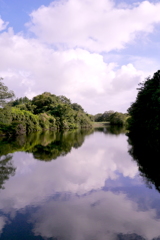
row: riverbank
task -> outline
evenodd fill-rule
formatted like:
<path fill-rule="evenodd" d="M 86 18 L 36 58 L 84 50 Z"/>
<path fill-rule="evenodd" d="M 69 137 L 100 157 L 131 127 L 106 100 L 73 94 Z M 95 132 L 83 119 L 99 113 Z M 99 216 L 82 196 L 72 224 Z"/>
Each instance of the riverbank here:
<path fill-rule="evenodd" d="M 111 122 L 93 122 L 93 127 L 96 128 L 101 127 L 105 127 L 111 124 L 109 123 Z"/>

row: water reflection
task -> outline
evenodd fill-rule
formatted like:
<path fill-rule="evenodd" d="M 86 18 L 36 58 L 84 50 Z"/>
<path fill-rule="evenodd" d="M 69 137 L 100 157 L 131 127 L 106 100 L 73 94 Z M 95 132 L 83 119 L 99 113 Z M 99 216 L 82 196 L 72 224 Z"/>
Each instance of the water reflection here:
<path fill-rule="evenodd" d="M 11 155 L 5 155 L 7 156 L 0 157 L 0 190 L 1 188 L 4 189 L 4 185 L 5 181 L 9 179 L 9 177 L 14 175 L 15 173 L 16 168 L 13 166 L 12 157 Z"/>
<path fill-rule="evenodd" d="M 5 139 L 5 138 L 0 141 L 0 156 L 5 155 L 18 151 L 24 151 L 29 153 L 33 153 L 34 158 L 41 160 L 48 161 L 55 159 L 59 156 L 63 156 L 70 152 L 72 148 L 72 147 L 76 148 L 80 147 L 83 143 L 86 136 L 91 134 L 92 132 L 93 134 L 93 129 L 89 129 L 87 130 L 72 131 L 60 132 L 48 132 L 50 131 L 33 133 L 27 136 L 22 135 L 15 138 Z"/>
<path fill-rule="evenodd" d="M 102 127 L 104 128 L 100 127 L 95 128 L 95 131 L 102 132 L 108 134 L 112 134 L 117 135 L 126 133 L 127 131 L 125 127 L 125 126 L 108 125 L 107 127 Z"/>
<path fill-rule="evenodd" d="M 4 140 L 0 143 L 2 147 L 0 150 L 3 156 L 2 165 L 6 167 L 4 178 L 1 182 L 5 189 L 0 189 L 0 221 L 1 239 L 41 239 L 74 240 L 148 240 L 158 239 L 160 232 L 159 226 L 160 222 L 160 200 L 158 192 L 146 188 L 139 176 L 136 160 L 134 162 L 128 151 L 127 137 L 122 129 L 106 128 L 102 131 L 89 132 L 87 131 L 56 133 L 34 134 L 27 137 L 8 142 Z M 13 152 L 12 157 L 5 160 L 5 154 Z"/>
<path fill-rule="evenodd" d="M 127 134 L 129 135 L 129 137 L 128 141 L 131 147 L 130 148 L 129 152 L 130 154 L 137 163 L 142 176 L 148 187 L 152 188 L 154 185 L 159 192 L 160 190 L 160 174 L 159 170 L 160 150 L 160 140 L 158 135 L 151 136 L 141 132 L 135 135 L 131 134 Z"/>
<path fill-rule="evenodd" d="M 127 239 L 126 236 L 131 237 L 130 239 L 144 239 L 137 236 L 142 236 L 148 239 L 152 239 L 160 234 L 159 223 L 155 218 L 157 213 L 153 209 L 149 209 L 146 211 L 141 211 L 133 201 L 127 198 L 126 194 L 121 193 L 117 194 L 110 191 L 107 192 L 99 191 L 80 198 L 76 197 L 71 197 L 69 201 L 61 199 L 58 201 L 49 201 L 33 214 L 30 220 L 34 225 L 33 231 L 35 235 L 39 235 L 43 237 L 69 240 L 80 239 L 97 239 L 101 240 L 106 239 L 110 240 L 123 239 Z"/>

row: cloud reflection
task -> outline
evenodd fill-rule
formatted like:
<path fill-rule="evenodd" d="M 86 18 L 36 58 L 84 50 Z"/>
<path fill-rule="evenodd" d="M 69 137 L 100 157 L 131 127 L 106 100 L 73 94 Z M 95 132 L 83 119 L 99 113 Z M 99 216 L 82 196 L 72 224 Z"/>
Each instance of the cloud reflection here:
<path fill-rule="evenodd" d="M 83 240 L 87 239 L 112 240 L 117 240 L 117 235 L 121 233 L 126 235 L 129 234 L 137 234 L 138 236 L 142 236 L 148 239 L 152 239 L 160 235 L 160 231 L 159 227 L 160 221 L 156 219 L 156 213 L 154 209 L 149 209 L 146 211 L 140 211 L 137 206 L 132 200 L 127 198 L 125 194 L 121 193 L 117 194 L 110 192 L 106 192 L 98 191 L 83 197 L 73 197 L 67 201 L 50 201 L 41 207 L 37 212 L 32 215 L 31 222 L 33 223 L 34 227 L 33 231 L 36 236 L 40 235 L 45 238 L 52 238 L 70 240 Z"/>
<path fill-rule="evenodd" d="M 131 158 L 127 151 L 127 147 L 126 136 L 120 135 L 117 137 L 110 135 L 106 135 L 102 133 L 97 133 L 87 137 L 84 145 L 78 149 L 73 149 L 67 156 L 59 157 L 56 161 L 48 162 L 36 161 L 31 154 L 15 153 L 13 157 L 14 165 L 16 168 L 16 175 L 10 179 L 5 184 L 5 190 L 1 191 L 0 208 L 4 208 L 4 201 L 7 208 L 23 208 L 28 205 L 43 201 L 47 197 L 56 192 L 69 192 L 75 194 L 84 194 L 94 190 L 100 189 L 104 187 L 106 183 L 106 180 L 117 180 L 121 174 L 124 177 L 134 178 L 138 172 L 136 163 L 130 160 Z"/>
<path fill-rule="evenodd" d="M 7 221 L 7 218 L 3 216 L 0 216 L 0 233 L 2 233 L 2 231 Z"/>

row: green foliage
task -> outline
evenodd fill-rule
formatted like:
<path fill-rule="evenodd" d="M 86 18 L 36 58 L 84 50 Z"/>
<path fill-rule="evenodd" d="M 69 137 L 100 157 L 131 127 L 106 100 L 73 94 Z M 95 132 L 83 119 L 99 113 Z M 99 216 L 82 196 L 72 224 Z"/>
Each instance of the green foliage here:
<path fill-rule="evenodd" d="M 130 116 L 128 119 L 128 129 L 130 130 L 128 134 L 128 141 L 131 146 L 129 152 L 134 159 L 135 159 L 138 164 L 141 175 L 145 181 L 147 185 L 151 188 L 154 183 L 157 190 L 160 191 L 160 179 L 159 170 L 160 148 L 160 142 L 159 138 L 160 130 L 160 70 L 154 74 L 152 78 L 148 77 L 145 82 L 141 83 L 139 88 L 137 96 L 135 101 L 128 110 Z"/>
<path fill-rule="evenodd" d="M 74 104 L 71 104 L 72 109 L 76 111 L 80 111 L 84 112 L 84 109 L 81 107 L 82 106 L 76 103 L 72 103 Z"/>
<path fill-rule="evenodd" d="M 30 132 L 40 130 L 39 120 L 39 116 L 35 115 L 34 114 L 30 112 L 25 110 L 21 110 L 17 108 L 12 108 L 12 123 L 18 123 L 24 126 L 24 130 L 26 129 L 27 132 Z"/>
<path fill-rule="evenodd" d="M 145 131 L 149 131 L 151 132 L 156 131 L 160 131 L 160 70 L 156 72 L 152 78 L 148 77 L 145 82 L 141 83 L 140 85 L 139 92 L 138 92 L 136 100 L 131 106 L 128 110 L 128 112 L 131 117 L 128 121 L 129 125 L 129 130 L 134 131 L 140 131 L 138 130 Z"/>
<path fill-rule="evenodd" d="M 21 97 L 23 98 L 18 98 L 13 101 L 10 101 L 8 104 L 8 106 L 16 107 L 20 109 L 20 110 L 24 110 L 29 111 L 33 113 L 34 113 L 35 106 L 33 105 L 31 100 L 30 100 L 26 97 Z"/>
<path fill-rule="evenodd" d="M 12 120 L 11 109 L 12 108 L 7 106 L 3 108 L 0 108 L 0 123 L 5 124 L 10 124 Z"/>
<path fill-rule="evenodd" d="M 48 92 L 44 92 L 44 93 L 33 98 L 32 103 L 33 106 L 34 104 L 34 113 L 37 114 L 47 112 L 53 110 L 53 108 L 57 106 L 60 102 L 60 98 L 55 95 Z"/>
<path fill-rule="evenodd" d="M 91 123 L 90 116 L 85 113 L 84 113 L 83 109 L 80 105 L 75 103 L 73 104 L 72 105 L 70 100 L 64 96 L 57 96 L 47 92 L 46 92 L 33 98 L 32 103 L 35 107 L 34 112 L 35 114 L 40 113 L 47 113 L 47 115 L 49 115 L 53 116 L 56 120 L 55 124 L 58 129 L 68 129 L 68 128 L 72 129 L 82 127 L 87 127 L 85 126 L 92 127 Z M 77 116 L 81 117 L 79 118 L 81 119 L 77 119 Z"/>
<path fill-rule="evenodd" d="M 126 119 L 127 121 L 128 116 L 129 115 L 118 112 L 116 112 L 110 116 L 110 124 L 113 125 L 117 125 L 122 126 L 126 124 Z"/>
<path fill-rule="evenodd" d="M 6 87 L 2 81 L 4 79 L 0 78 L 0 106 L 4 106 L 6 102 L 8 99 L 12 99 L 14 96 L 14 92 L 13 91 L 9 91 L 7 85 Z"/>
<path fill-rule="evenodd" d="M 15 134 L 23 134 L 27 132 L 31 132 L 40 130 L 45 129 L 72 129 L 84 127 L 92 127 L 91 120 L 91 116 L 83 111 L 82 107 L 76 103 L 72 104 L 70 100 L 64 96 L 57 96 L 47 92 L 44 93 L 33 98 L 33 100 L 30 100 L 26 97 L 17 99 L 9 103 L 6 108 L 0 110 L 0 134 L 4 133 Z"/>
<path fill-rule="evenodd" d="M 97 122 L 102 122 L 103 120 L 102 115 L 104 114 L 100 113 L 97 113 L 99 114 L 94 115 L 94 121 Z"/>
<path fill-rule="evenodd" d="M 110 121 L 110 118 L 113 113 L 114 115 L 114 111 L 112 110 L 108 110 L 110 111 L 105 111 L 103 114 L 101 113 L 96 114 L 94 117 L 94 121 L 97 122 L 101 122 Z"/>
<path fill-rule="evenodd" d="M 56 120 L 53 116 L 49 115 L 48 115 L 45 113 L 41 113 L 38 115 L 39 119 L 39 124 L 42 129 L 52 129 L 56 128 Z"/>
<path fill-rule="evenodd" d="M 14 106 L 12 107 L 19 105 L 21 105 L 22 103 L 22 105 L 30 102 L 30 101 L 26 96 L 24 97 L 15 99 L 15 100 L 10 102 L 10 106 Z"/>
<path fill-rule="evenodd" d="M 75 128 L 77 127 L 73 124 L 75 123 L 74 118 L 75 113 L 74 112 L 70 105 L 64 104 L 59 104 L 54 108 L 50 112 L 51 115 L 55 116 L 56 120 L 56 125 L 57 123 L 58 128 L 63 128 L 61 129 L 68 128 Z"/>
<path fill-rule="evenodd" d="M 69 99 L 66 97 L 62 95 L 60 96 L 58 96 L 59 101 L 64 104 L 71 105 L 71 103 L 70 99 Z"/>
<path fill-rule="evenodd" d="M 8 120 L 4 122 L 5 121 L 1 121 L 0 124 L 0 131 L 10 135 L 11 134 L 17 135 L 21 134 L 25 134 L 26 132 L 30 132 L 39 130 L 41 129 L 39 123 L 39 116 L 35 115 L 28 111 L 22 110 L 21 110 L 18 108 L 11 108 L 11 110 L 8 115 Z M 5 114 L 6 110 L 7 109 L 1 109 L 1 114 L 0 115 Z"/>
<path fill-rule="evenodd" d="M 62 95 L 61 96 L 57 96 L 48 92 L 44 92 L 44 93 L 37 96 L 30 100 L 26 97 L 21 98 L 17 98 L 17 99 L 8 103 L 4 109 L 0 108 L 0 134 L 9 134 L 9 135 L 13 134 L 18 135 L 23 134 L 27 132 L 31 132 L 40 130 L 45 129 L 52 129 L 56 128 L 61 129 L 72 129 L 82 127 L 92 127 L 91 120 L 91 116 L 85 113 L 83 109 L 80 105 L 76 103 L 72 104 L 70 100 L 66 97 Z M 2 83 L 2 79 L 0 79 L 0 105 L 2 106 L 5 101 L 10 98 L 14 96 L 13 92 L 8 92 L 8 88 Z"/>

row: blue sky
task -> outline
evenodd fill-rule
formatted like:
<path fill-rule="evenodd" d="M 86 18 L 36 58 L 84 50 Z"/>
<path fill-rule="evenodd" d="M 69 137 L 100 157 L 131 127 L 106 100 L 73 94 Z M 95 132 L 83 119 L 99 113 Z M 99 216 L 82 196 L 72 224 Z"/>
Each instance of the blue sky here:
<path fill-rule="evenodd" d="M 110 110 L 125 112 L 130 105 L 135 99 L 137 92 L 136 88 L 139 83 L 159 69 L 159 64 L 160 46 L 159 42 L 160 36 L 160 18 L 159 14 L 160 8 L 160 1 L 138 1 L 133 0 L 129 1 L 113 0 L 58 0 L 54 1 L 48 0 L 26 0 L 22 1 L 14 0 L 0 0 L 0 50 L 1 54 L 0 71 L 0 76 L 3 77 L 7 86 L 14 91 L 17 97 L 26 96 L 30 98 L 45 91 L 58 95 L 64 95 L 69 98 L 74 102 L 81 104 L 86 111 L 93 114 Z"/>
<path fill-rule="evenodd" d="M 5 21 L 9 22 L 9 26 L 14 28 L 15 33 L 26 30 L 25 25 L 25 23 L 29 21 L 30 18 L 29 15 L 32 11 L 37 9 L 38 8 L 42 5 L 48 6 L 51 2 L 54 2 L 51 0 L 22 0 L 24 1 L 16 0 L 0 0 L 0 4 L 1 18 Z"/>

